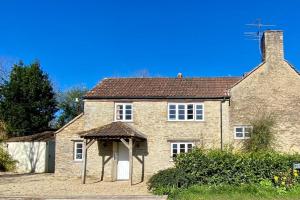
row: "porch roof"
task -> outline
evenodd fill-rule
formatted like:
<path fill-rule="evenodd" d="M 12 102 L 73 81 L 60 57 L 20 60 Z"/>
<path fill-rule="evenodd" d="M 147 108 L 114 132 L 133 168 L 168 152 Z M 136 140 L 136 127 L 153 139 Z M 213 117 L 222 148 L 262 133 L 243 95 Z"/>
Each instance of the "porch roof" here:
<path fill-rule="evenodd" d="M 146 140 L 146 136 L 129 125 L 125 123 L 121 122 L 112 122 L 112 123 L 96 128 L 90 130 L 84 131 L 79 133 L 80 137 L 87 139 L 115 139 L 130 138 L 134 138 L 144 140 Z"/>

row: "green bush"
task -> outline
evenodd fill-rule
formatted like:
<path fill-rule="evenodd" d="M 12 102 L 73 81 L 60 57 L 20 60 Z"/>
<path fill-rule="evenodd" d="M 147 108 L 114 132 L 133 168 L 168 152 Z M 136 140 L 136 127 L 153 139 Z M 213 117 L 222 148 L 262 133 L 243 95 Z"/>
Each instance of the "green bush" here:
<path fill-rule="evenodd" d="M 149 189 L 155 192 L 157 189 L 162 190 L 168 188 L 164 193 L 167 193 L 172 188 L 182 188 L 197 184 L 200 185 L 207 185 L 225 184 L 229 185 L 252 184 L 258 184 L 264 180 L 268 180 L 273 181 L 274 176 L 278 176 L 280 174 L 291 172 L 291 169 L 294 162 L 300 162 L 300 155 L 298 154 L 292 155 L 282 154 L 275 152 L 261 152 L 239 153 L 235 153 L 230 151 L 212 150 L 195 149 L 188 154 L 180 154 L 175 161 L 175 168 L 164 170 L 154 175 L 149 182 Z"/>
<path fill-rule="evenodd" d="M 17 161 L 13 160 L 11 156 L 8 153 L 3 147 L 1 143 L 0 144 L 0 171 L 11 171 L 15 170 Z"/>
<path fill-rule="evenodd" d="M 247 151 L 255 151 L 253 152 L 270 150 L 272 149 L 272 145 L 274 145 L 274 134 L 275 136 L 274 130 L 274 126 L 276 125 L 276 121 L 275 118 L 272 114 L 268 114 L 264 113 L 259 116 L 253 120 L 251 122 L 251 131 L 250 133 L 251 137 L 244 142 L 244 149 Z"/>
<path fill-rule="evenodd" d="M 186 187 L 190 185 L 196 181 L 192 181 L 192 176 L 188 174 L 183 170 L 179 168 L 170 168 L 168 169 L 159 171 L 159 172 L 152 176 L 149 180 L 148 185 L 148 189 L 151 190 L 156 194 L 162 195 L 171 193 L 173 191 L 172 190 L 183 187 Z"/>

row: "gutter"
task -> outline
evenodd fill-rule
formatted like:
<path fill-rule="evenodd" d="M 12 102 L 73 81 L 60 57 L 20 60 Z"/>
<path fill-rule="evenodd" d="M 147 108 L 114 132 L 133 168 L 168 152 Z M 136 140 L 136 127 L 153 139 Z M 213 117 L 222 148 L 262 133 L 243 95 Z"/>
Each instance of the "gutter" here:
<path fill-rule="evenodd" d="M 125 96 L 114 96 L 116 97 L 110 96 L 106 97 L 100 96 L 85 96 L 84 99 L 223 99 L 228 99 L 231 97 L 229 96 L 210 97 L 184 97 L 186 96 L 180 97 L 163 97 L 155 96 L 143 97 Z"/>

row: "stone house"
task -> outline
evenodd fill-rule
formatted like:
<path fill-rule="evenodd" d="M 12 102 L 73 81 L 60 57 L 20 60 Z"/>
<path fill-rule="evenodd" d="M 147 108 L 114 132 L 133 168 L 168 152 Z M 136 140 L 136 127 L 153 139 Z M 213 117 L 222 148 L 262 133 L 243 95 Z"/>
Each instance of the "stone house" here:
<path fill-rule="evenodd" d="M 85 183 L 85 176 L 95 176 L 104 181 L 129 180 L 134 183 L 143 181 L 159 170 L 173 166 L 173 157 L 182 152 L 187 152 L 194 146 L 200 146 L 204 148 L 223 148 L 227 145 L 232 145 L 237 148 L 248 136 L 250 120 L 258 115 L 258 113 L 271 112 L 276 114 L 278 121 L 276 128 L 277 136 L 276 148 L 283 152 L 300 151 L 300 124 L 299 120 L 300 106 L 300 77 L 297 71 L 284 59 L 282 31 L 266 31 L 262 38 L 262 51 L 263 59 L 262 63 L 250 72 L 241 77 L 199 78 L 184 78 L 180 75 L 176 78 L 112 78 L 104 79 L 84 96 L 84 112 L 69 123 L 56 132 L 56 175 L 71 176 L 82 176 Z"/>

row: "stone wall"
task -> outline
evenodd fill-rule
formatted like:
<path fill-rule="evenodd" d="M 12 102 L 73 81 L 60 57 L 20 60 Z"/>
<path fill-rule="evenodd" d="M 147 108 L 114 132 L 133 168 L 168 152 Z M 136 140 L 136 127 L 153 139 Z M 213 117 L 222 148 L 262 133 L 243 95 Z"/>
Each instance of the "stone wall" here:
<path fill-rule="evenodd" d="M 129 122 L 130 125 L 147 136 L 147 143 L 141 143 L 135 147 L 133 154 L 142 159 L 143 155 L 145 160 L 144 171 L 145 179 L 159 170 L 172 166 L 170 142 L 176 140 L 193 141 L 197 146 L 201 146 L 205 148 L 220 148 L 220 111 L 221 101 L 204 101 L 204 121 L 184 121 L 182 122 L 168 121 L 167 110 L 168 100 L 150 101 L 137 100 L 133 102 L 133 122 Z M 82 163 L 73 161 L 73 141 L 81 140 L 77 133 L 83 130 L 87 130 L 107 124 L 112 122 L 114 118 L 114 101 L 85 100 L 85 114 L 76 120 L 57 134 L 56 139 L 57 143 L 56 160 L 56 174 L 63 175 L 80 176 Z M 105 159 L 109 159 L 105 166 L 104 174 L 103 176 L 104 180 L 113 180 L 113 175 L 112 162 L 114 162 L 112 155 L 112 144 L 94 143 L 88 151 L 88 156 L 87 175 L 101 177 L 103 157 L 102 155 L 105 151 Z M 133 174 L 136 182 L 141 179 L 142 171 L 142 165 L 135 156 L 133 163 Z M 223 113 L 223 126 L 229 127 L 228 112 L 226 113 L 229 101 L 222 103 Z M 179 102 L 178 101 L 169 101 L 170 102 Z M 200 102 L 193 99 L 194 102 Z"/>
<path fill-rule="evenodd" d="M 274 31 L 270 31 L 265 34 L 263 42 L 265 42 L 266 54 L 267 57 L 264 57 L 263 63 L 260 65 L 249 74 L 239 83 L 231 89 L 230 94 L 231 95 L 229 111 L 230 117 L 230 129 L 228 137 L 229 139 L 228 143 L 240 148 L 243 142 L 243 140 L 234 140 L 234 126 L 239 125 L 249 125 L 251 121 L 263 114 L 271 114 L 275 116 L 277 124 L 275 130 L 277 140 L 274 147 L 278 150 L 286 152 L 300 151 L 300 125 L 299 121 L 300 105 L 300 75 L 283 59 L 282 32 Z"/>

